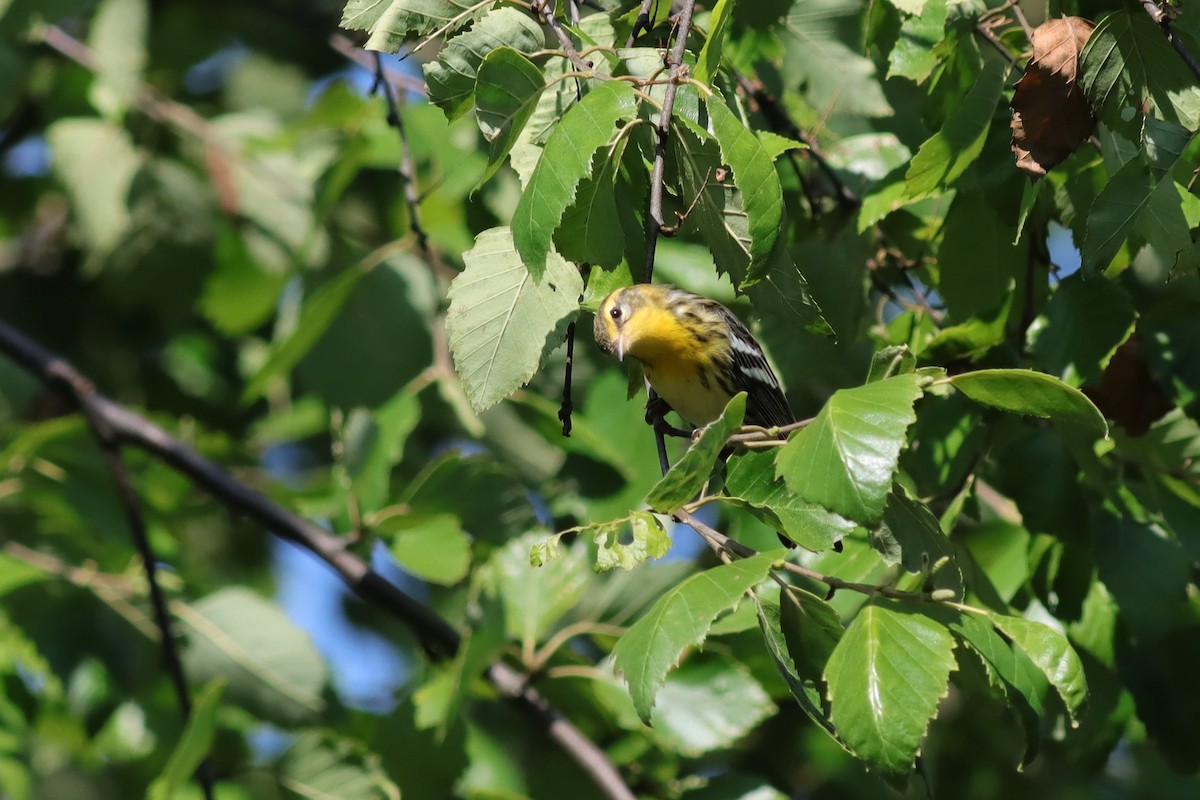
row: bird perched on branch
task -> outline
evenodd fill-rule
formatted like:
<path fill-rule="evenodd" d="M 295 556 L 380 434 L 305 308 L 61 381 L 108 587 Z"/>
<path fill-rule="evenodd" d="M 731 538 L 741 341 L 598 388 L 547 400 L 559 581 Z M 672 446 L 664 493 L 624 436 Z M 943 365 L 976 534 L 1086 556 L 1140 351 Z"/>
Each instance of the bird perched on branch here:
<path fill-rule="evenodd" d="M 790 424 L 795 421 L 780 385 L 757 340 L 731 311 L 717 302 L 667 285 L 638 284 L 614 291 L 603 300 L 594 320 L 594 336 L 600 347 L 622 359 L 627 355 L 639 360 L 645 376 L 659 397 L 690 424 L 700 428 L 717 418 L 734 395 L 744 390 L 748 395 L 744 423 L 768 428 Z"/>

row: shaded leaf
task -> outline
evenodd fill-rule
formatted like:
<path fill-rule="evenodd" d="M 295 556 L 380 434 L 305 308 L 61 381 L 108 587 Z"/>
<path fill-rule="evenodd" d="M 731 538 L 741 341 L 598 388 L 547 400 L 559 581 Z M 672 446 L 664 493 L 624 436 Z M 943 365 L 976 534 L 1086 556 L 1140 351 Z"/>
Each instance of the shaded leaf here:
<path fill-rule="evenodd" d="M 146 800 L 170 800 L 188 783 L 210 750 L 216 730 L 216 716 L 221 695 L 226 683 L 221 679 L 213 679 L 195 695 L 190 716 L 163 772 L 147 789 Z"/>
<path fill-rule="evenodd" d="M 655 737 L 682 754 L 695 757 L 714 750 L 730 747 L 776 710 L 763 688 L 743 665 L 727 656 L 706 658 L 690 661 L 672 673 L 658 693 L 651 719 Z"/>
<path fill-rule="evenodd" d="M 728 33 L 728 28 L 733 15 L 735 0 L 717 0 L 710 16 L 708 34 L 691 75 L 697 80 L 710 85 L 720 65 L 724 43 Z"/>
<path fill-rule="evenodd" d="M 403 568 L 418 578 L 443 585 L 453 585 L 466 576 L 470 565 L 470 541 L 461 527 L 457 517 L 449 513 L 425 516 L 409 515 L 388 517 L 375 528 L 389 544 L 390 551 Z"/>
<path fill-rule="evenodd" d="M 527 14 L 512 8 L 498 8 L 489 12 L 475 22 L 471 29 L 450 39 L 439 53 L 437 59 L 423 66 L 430 101 L 442 108 L 448 118 L 453 120 L 469 110 L 475 95 L 477 73 L 484 59 L 499 48 L 509 48 L 523 54 L 531 53 L 543 47 L 545 40 L 541 27 Z"/>
<path fill-rule="evenodd" d="M 616 666 L 624 674 L 634 705 L 643 721 L 649 723 L 656 696 L 668 673 L 677 663 L 684 649 L 702 643 L 717 616 L 737 603 L 746 592 L 765 579 L 774 563 L 783 557 L 783 550 L 757 554 L 751 558 L 715 567 L 690 577 L 663 595 L 648 612 L 623 635 L 613 650 Z"/>
<path fill-rule="evenodd" d="M 304 798 L 338 798 L 342 800 L 399 800 L 399 790 L 383 770 L 378 756 L 368 751 L 360 742 L 337 736 L 325 730 L 303 731 L 271 767 L 280 783 L 296 796 Z"/>
<path fill-rule="evenodd" d="M 451 34 L 470 20 L 472 14 L 493 4 L 486 2 L 477 3 L 472 0 L 347 0 L 340 24 L 344 29 L 369 31 L 366 49 L 393 53 L 399 51 L 410 33 L 424 37 L 439 30 Z"/>
<path fill-rule="evenodd" d="M 478 68 L 474 90 L 477 121 L 484 136 L 489 142 L 488 165 L 480 181 L 480 186 L 490 179 L 500 167 L 532 116 L 546 87 L 541 71 L 523 55 L 508 47 L 500 47 L 487 54 Z"/>
<path fill-rule="evenodd" d="M 628 119 L 636 113 L 636 96 L 630 84 L 622 81 L 609 81 L 600 84 L 569 109 L 553 130 L 513 214 L 512 221 L 512 238 L 524 264 L 532 276 L 538 281 L 550 267 L 551 240 L 564 214 L 575 198 L 578 185 L 591 172 L 592 158 L 596 150 L 610 142 L 615 132 L 614 125 L 618 120 Z"/>
<path fill-rule="evenodd" d="M 1080 659 L 1063 634 L 1042 623 L 1018 617 L 1013 617 L 989 612 L 988 616 L 996 627 L 1027 655 L 1057 690 L 1072 718 L 1077 719 L 1086 706 L 1088 693 L 1086 679 Z"/>

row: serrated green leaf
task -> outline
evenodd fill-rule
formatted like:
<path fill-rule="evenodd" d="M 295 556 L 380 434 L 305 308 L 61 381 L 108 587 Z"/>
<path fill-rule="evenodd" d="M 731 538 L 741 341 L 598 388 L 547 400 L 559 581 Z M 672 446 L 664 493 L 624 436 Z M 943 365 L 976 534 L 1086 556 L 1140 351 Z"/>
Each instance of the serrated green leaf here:
<path fill-rule="evenodd" d="M 671 547 L 671 538 L 657 518 L 648 512 L 633 512 L 627 520 L 631 530 L 631 541 L 627 543 L 620 542 L 620 535 L 625 521 L 620 520 L 613 524 L 586 527 L 581 532 L 596 530 L 593 540 L 597 547 L 596 571 L 603 572 L 618 568 L 629 571 L 651 559 L 663 558 Z"/>
<path fill-rule="evenodd" d="M 370 32 L 365 49 L 394 53 L 399 51 L 410 34 L 424 37 L 438 30 L 450 34 L 467 23 L 475 12 L 491 6 L 492 2 L 474 2 L 470 0 L 347 0 L 340 25 L 347 30 L 361 30 Z"/>
<path fill-rule="evenodd" d="M 760 142 L 742 123 L 727 106 L 723 97 L 714 93 L 706 98 L 712 129 L 719 145 L 722 158 L 732 171 L 734 181 L 741 192 L 742 206 L 747 218 L 750 260 L 745 277 L 739 284 L 744 287 L 757 282 L 767 273 L 782 223 L 782 189 L 772 159 Z"/>
<path fill-rule="evenodd" d="M 726 491 L 730 496 L 730 501 L 743 506 L 766 524 L 775 526 L 792 541 L 810 551 L 828 550 L 857 527 L 855 523 L 819 505 L 806 501 L 790 490 L 785 483 L 776 476 L 774 455 L 766 451 L 745 451 L 730 458 L 726 480 Z"/>
<path fill-rule="evenodd" d="M 733 16 L 734 0 L 717 0 L 710 16 L 708 34 L 692 73 L 693 77 L 703 83 L 711 85 L 713 77 L 715 76 L 720 64 L 724 42 L 727 36 L 729 23 Z"/>
<path fill-rule="evenodd" d="M 624 140 L 611 150 L 602 149 L 595 154 L 592 172 L 583 182 L 572 205 L 567 210 L 555 235 L 556 248 L 564 258 L 577 263 L 587 263 L 604 267 L 614 267 L 621 262 L 625 247 L 618 212 L 615 182 L 627 140 Z"/>
<path fill-rule="evenodd" d="M 1090 272 L 1103 270 L 1111 263 L 1130 233 L 1137 218 L 1149 203 L 1153 187 L 1148 165 L 1139 158 L 1131 158 L 1111 178 L 1097 196 L 1088 212 L 1086 232 L 1081 248 L 1083 268 Z"/>
<path fill-rule="evenodd" d="M 953 651 L 955 646 L 954 636 L 938 622 L 893 603 L 872 602 L 858 614 L 834 650 L 825 671 L 833 723 L 849 747 L 873 769 L 894 780 L 911 774 L 923 735 L 947 689 L 949 676 L 956 667 Z"/>
<path fill-rule="evenodd" d="M 324 691 L 328 676 L 326 665 L 307 634 L 290 621 L 278 605 L 244 588 L 229 586 L 186 606 L 177 606 L 177 613 L 188 630 L 188 646 L 184 653 L 184 663 L 190 679 L 204 681 L 219 677 L 229 680 L 225 698 L 246 708 L 266 719 L 291 724 L 317 716 L 325 709 Z"/>
<path fill-rule="evenodd" d="M 888 56 L 888 77 L 905 77 L 921 85 L 943 58 L 935 47 L 946 35 L 946 22 L 948 15 L 948 3 L 944 0 L 915 0 L 907 5 L 923 7 L 924 11 L 908 11 L 911 15 L 902 21 L 895 45 Z"/>
<path fill-rule="evenodd" d="M 701 429 L 700 434 L 687 451 L 654 486 L 647 495 L 646 501 L 650 508 L 661 513 L 671 514 L 694 498 L 709 478 L 722 448 L 729 437 L 740 428 L 745 415 L 746 393 L 741 391 L 730 400 L 718 418 Z"/>
<path fill-rule="evenodd" d="M 1088 696 L 1087 681 L 1081 661 L 1063 634 L 1042 623 L 1018 617 L 1012 617 L 990 612 L 987 615 L 995 626 L 1028 656 L 1057 690 L 1072 718 L 1077 719 L 1086 706 Z"/>
<path fill-rule="evenodd" d="M 474 248 L 463 255 L 466 268 L 452 282 L 449 291 L 450 304 L 446 321 L 450 349 L 467 397 L 477 412 L 488 408 L 528 381 L 536 370 L 552 337 L 562 336 L 571 317 L 576 313 L 583 286 L 578 270 L 551 252 L 539 281 L 521 263 L 508 228 L 492 228 L 478 235 Z"/>
<path fill-rule="evenodd" d="M 470 564 L 470 540 L 462 529 L 456 516 L 449 514 L 409 515 L 389 517 L 377 526 L 376 530 L 388 544 L 391 553 L 404 569 L 420 579 L 443 585 L 454 585 L 467 575 Z"/>
<path fill-rule="evenodd" d="M 960 191 L 956 195 L 944 222 L 945 232 L 938 258 L 939 266 L 938 287 L 951 318 L 957 321 L 968 321 L 994 309 L 1002 303 L 1014 284 L 1016 276 L 1025 272 L 1027 259 L 1026 248 L 1017 248 L 1009 242 L 1010 223 L 1001 220 L 994 207 L 994 203 L 983 191 Z"/>
<path fill-rule="evenodd" d="M 1112 124 L 1119 124 L 1133 113 L 1140 113 L 1145 101 L 1151 99 L 1160 115 L 1193 130 L 1200 121 L 1200 90 L 1195 85 L 1195 79 L 1150 17 L 1139 9 L 1121 9 L 1103 17 L 1092 32 L 1080 55 L 1080 83 L 1098 117 Z"/>
<path fill-rule="evenodd" d="M 476 117 L 483 135 L 489 142 L 488 165 L 480 181 L 480 186 L 492 177 L 502 164 L 530 120 L 546 86 L 542 72 L 525 57 L 511 48 L 501 47 L 487 54 L 478 69 L 475 87 Z"/>
<path fill-rule="evenodd" d="M 613 138 L 615 122 L 633 117 L 637 109 L 636 95 L 631 85 L 622 81 L 608 81 L 597 86 L 580 101 L 570 108 L 550 135 L 536 167 L 513 213 L 512 238 L 524 264 L 534 278 L 540 281 L 550 262 L 552 236 L 575 197 L 578 185 L 590 172 L 594 152 Z"/>
<path fill-rule="evenodd" d="M 448 119 L 453 120 L 465 113 L 474 101 L 478 71 L 486 57 L 501 48 L 524 54 L 531 53 L 545 46 L 544 32 L 528 14 L 513 8 L 499 8 L 491 10 L 473 24 L 470 30 L 455 36 L 440 50 L 437 60 L 424 64 L 424 72 L 430 100 L 444 111 Z"/>
<path fill-rule="evenodd" d="M 945 381 L 976 402 L 1012 413 L 1048 418 L 1078 427 L 1090 435 L 1106 438 L 1108 433 L 1107 422 L 1092 402 L 1078 390 L 1049 375 L 1029 370 L 1011 369 L 973 371 L 946 378 Z"/>
<path fill-rule="evenodd" d="M 663 595 L 647 613 L 622 636 L 613 651 L 616 666 L 624 674 L 634 705 L 643 721 L 649 723 L 655 697 L 667 674 L 677 663 L 684 649 L 702 643 L 711 625 L 719 614 L 735 605 L 746 592 L 765 579 L 774 563 L 783 557 L 783 549 L 759 554 L 751 558 L 721 565 L 692 576 Z"/>
<path fill-rule="evenodd" d="M 978 157 L 982 151 L 1007 74 L 1007 66 L 997 61 L 990 61 L 964 99 L 962 104 L 946 121 L 941 130 L 921 145 L 905 174 L 905 195 L 911 199 L 925 197 L 949 187 Z"/>
<path fill-rule="evenodd" d="M 210 681 L 195 695 L 190 716 L 162 774 L 147 788 L 146 800 L 173 800 L 178 792 L 188 783 L 210 750 L 216 730 L 216 718 L 220 698 L 226 686 L 224 679 L 217 678 Z"/>
<path fill-rule="evenodd" d="M 776 456 L 777 474 L 783 478 L 791 490 L 806 500 L 823 506 L 864 525 L 873 525 L 881 519 L 909 426 L 916 420 L 913 405 L 922 393 L 923 377 L 913 373 L 835 392 L 811 424 L 796 433 Z"/>

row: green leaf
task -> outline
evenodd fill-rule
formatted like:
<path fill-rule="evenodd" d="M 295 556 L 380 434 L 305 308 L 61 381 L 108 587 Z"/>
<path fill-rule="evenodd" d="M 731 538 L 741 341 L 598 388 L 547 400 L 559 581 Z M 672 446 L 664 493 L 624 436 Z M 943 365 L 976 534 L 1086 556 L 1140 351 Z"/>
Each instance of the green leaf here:
<path fill-rule="evenodd" d="M 117 245 L 132 220 L 127 203 L 134 178 L 143 161 L 125 129 L 96 119 L 84 118 L 63 118 L 51 124 L 46 133 L 55 173 L 67 190 L 81 237 L 86 244 L 100 254 L 105 254 Z"/>
<path fill-rule="evenodd" d="M 474 90 L 478 125 L 489 145 L 487 167 L 479 182 L 480 186 L 490 179 L 499 168 L 530 120 L 546 85 L 541 71 L 524 56 L 509 47 L 500 47 L 487 54 L 478 68 Z"/>
<path fill-rule="evenodd" d="M 492 556 L 490 563 L 505 613 L 506 628 L 510 636 L 529 651 L 544 638 L 558 620 L 578 603 L 588 586 L 592 576 L 587 560 L 586 548 L 579 546 L 566 547 L 563 556 L 544 568 L 531 565 L 529 554 L 541 535 L 535 532 L 511 540 Z"/>
<path fill-rule="evenodd" d="M 730 747 L 776 710 L 769 696 L 744 666 L 728 656 L 720 657 L 708 656 L 702 659 L 690 661 L 674 672 L 659 691 L 652 716 L 653 735 L 673 750 L 687 756 L 696 757 L 712 751 Z"/>
<path fill-rule="evenodd" d="M 1086 232 L 1081 249 L 1083 268 L 1091 272 L 1105 269 L 1113 260 L 1133 228 L 1136 219 L 1148 205 L 1154 187 L 1152 182 L 1148 165 L 1139 158 L 1131 158 L 1111 178 L 1096 198 L 1088 212 Z"/>
<path fill-rule="evenodd" d="M 954 637 L 938 622 L 895 603 L 871 602 L 855 618 L 833 652 L 825 672 L 834 725 L 849 747 L 870 767 L 890 779 L 902 778 L 910 774 L 924 733 L 947 689 L 949 676 L 955 668 Z"/>
<path fill-rule="evenodd" d="M 1060 281 L 1043 312 L 1029 329 L 1033 351 L 1040 366 L 1074 387 L 1098 380 L 1118 347 L 1132 334 L 1136 317 L 1130 297 L 1116 282 L 1100 277 L 1089 279 L 1077 274 Z"/>
<path fill-rule="evenodd" d="M 916 358 L 908 346 L 903 344 L 886 347 L 874 353 L 868 372 L 866 383 L 871 383 L 898 375 L 913 373 L 916 368 Z"/>
<path fill-rule="evenodd" d="M 49 577 L 49 573 L 5 552 L 0 551 L 0 598 L 25 586 L 45 580 Z"/>
<path fill-rule="evenodd" d="M 759 554 L 751 558 L 722 565 L 692 576 L 663 595 L 648 612 L 623 635 L 613 650 L 616 666 L 624 674 L 634 705 L 643 721 L 649 723 L 656 696 L 668 673 L 677 663 L 685 648 L 701 644 L 716 617 L 736 604 L 746 592 L 765 579 L 774 563 L 782 558 L 784 550 L 777 550 Z"/>
<path fill-rule="evenodd" d="M 354 740 L 337 736 L 326 730 L 308 730 L 300 733 L 288 748 L 271 767 L 281 787 L 286 787 L 289 795 L 316 800 L 335 798 L 342 800 L 397 800 L 400 795 L 397 787 L 382 768 L 379 756 L 365 749 L 362 744 Z"/>
<path fill-rule="evenodd" d="M 721 62 L 722 51 L 736 0 L 717 0 L 710 16 L 708 34 L 692 73 L 694 79 L 711 86 Z"/>
<path fill-rule="evenodd" d="M 864 8 L 858 0 L 814 0 L 801 9 L 794 6 L 789 17 L 789 27 L 798 32 L 782 36 L 786 50 L 783 66 L 783 82 L 789 86 L 805 86 L 804 100 L 822 116 L 845 117 L 890 117 L 894 112 L 882 90 L 872 61 L 861 54 L 861 31 L 857 21 Z M 740 9 L 739 16 L 745 14 L 749 7 L 763 6 L 764 0 L 756 0 Z M 847 16 L 855 21 L 845 26 Z"/>
<path fill-rule="evenodd" d="M 463 255 L 466 268 L 451 282 L 446 323 L 451 353 L 468 399 L 477 412 L 487 409 L 532 378 L 548 345 L 557 345 L 577 307 L 583 284 L 577 269 L 550 252 L 541 277 L 537 279 L 523 266 L 508 228 L 492 228 L 478 235 L 474 248 Z"/>
<path fill-rule="evenodd" d="M 498 8 L 487 13 L 473 24 L 470 30 L 455 36 L 440 50 L 437 60 L 423 66 L 430 101 L 442 109 L 451 121 L 469 110 L 474 98 L 477 74 L 481 64 L 488 55 L 500 48 L 527 54 L 542 48 L 546 42 L 543 31 L 528 14 L 513 8 Z"/>
<path fill-rule="evenodd" d="M 466 576 L 469 569 L 471 552 L 470 540 L 460 526 L 458 518 L 450 514 L 410 515 L 388 517 L 376 526 L 377 532 L 388 542 L 389 550 L 404 569 L 420 579 L 447 586 L 456 584 Z"/>
<path fill-rule="evenodd" d="M 619 567 L 624 570 L 629 571 L 651 559 L 658 559 L 666 555 L 671 546 L 671 538 L 661 523 L 654 515 L 647 512 L 633 512 L 628 519 L 632 538 L 630 542 L 622 543 L 620 535 L 623 523 L 584 527 L 583 532 L 595 530 L 592 538 L 597 546 L 596 571 L 605 572 Z"/>
<path fill-rule="evenodd" d="M 726 480 L 726 489 L 730 501 L 744 506 L 766 524 L 776 527 L 792 541 L 810 551 L 828 550 L 857 527 L 855 523 L 821 506 L 805 500 L 792 491 L 775 475 L 775 459 L 772 453 L 765 451 L 747 451 L 736 454 L 730 459 Z"/>
<path fill-rule="evenodd" d="M 961 191 L 956 195 L 945 220 L 943 242 L 938 255 L 939 276 L 938 288 L 950 314 L 956 322 L 963 322 L 999 306 L 1014 285 L 1015 277 L 1026 269 L 1027 247 L 1018 248 L 1010 243 L 1010 223 L 1001 220 L 995 209 L 994 201 L 981 191 Z"/>
<path fill-rule="evenodd" d="M 1120 9 L 1102 18 L 1092 32 L 1080 55 L 1080 83 L 1098 118 L 1111 124 L 1120 124 L 1141 113 L 1144 102 L 1149 98 L 1162 117 L 1194 130 L 1200 121 L 1200 90 L 1195 85 L 1195 79 L 1158 28 L 1142 9 Z"/>
<path fill-rule="evenodd" d="M 366 49 L 393 53 L 399 51 L 410 33 L 420 36 L 426 36 L 439 30 L 448 34 L 467 23 L 475 12 L 492 5 L 492 2 L 474 2 L 470 0 L 347 0 L 340 25 L 345 29 L 369 31 Z"/>
<path fill-rule="evenodd" d="M 573 204 L 565 213 L 560 226 L 555 235 L 557 251 L 567 260 L 577 263 L 587 263 L 604 267 L 614 267 L 620 263 L 625 249 L 618 212 L 615 182 L 627 140 L 622 141 L 610 151 L 601 149 L 594 157 L 595 164 L 589 177 L 584 180 Z"/>
<path fill-rule="evenodd" d="M 814 594 L 796 586 L 789 586 L 780 591 L 780 626 L 790 655 L 800 678 L 815 683 L 821 682 L 829 659 L 844 633 L 839 615 L 828 603 Z"/>
<path fill-rule="evenodd" d="M 1078 390 L 1051 376 L 1030 370 L 1012 369 L 993 369 L 964 373 L 943 379 L 977 403 L 1012 413 L 1048 418 L 1077 427 L 1090 435 L 1107 438 L 1108 428 L 1104 417 L 1090 400 Z"/>
<path fill-rule="evenodd" d="M 104 0 L 97 8 L 89 30 L 88 43 L 94 55 L 96 80 L 91 89 L 90 98 L 94 106 L 108 117 L 117 117 L 134 105 L 141 87 L 142 75 L 147 58 L 146 49 L 146 38 L 149 14 L 146 0 Z"/>
<path fill-rule="evenodd" d="M 350 483 L 349 489 L 357 499 L 361 512 L 370 513 L 382 508 L 388 500 L 392 468 L 400 461 L 406 441 L 420 421 L 421 407 L 415 393 L 402 389 L 373 412 L 363 408 L 353 409 L 347 417 L 343 434 L 343 464 Z"/>
<path fill-rule="evenodd" d="M 173 800 L 178 792 L 190 781 L 211 748 L 216 729 L 216 716 L 221 695 L 225 688 L 225 681 L 218 678 L 210 681 L 194 697 L 191 714 L 163 772 L 147 789 L 146 800 Z"/>
<path fill-rule="evenodd" d="M 1087 682 L 1082 663 L 1064 635 L 1042 623 L 1018 617 L 1012 617 L 989 612 L 988 616 L 997 629 L 1006 636 L 1027 655 L 1057 690 L 1073 720 L 1077 719 L 1086 706 L 1088 697 Z"/>
<path fill-rule="evenodd" d="M 740 392 L 731 399 L 718 418 L 701 429 L 700 434 L 686 452 L 655 485 L 647 495 L 646 501 L 650 508 L 661 513 L 671 514 L 694 498 L 709 478 L 719 455 L 729 437 L 741 427 L 745 412 L 746 392 Z"/>
<path fill-rule="evenodd" d="M 916 420 L 913 405 L 922 393 L 923 377 L 913 373 L 835 392 L 811 424 L 796 433 L 776 457 L 777 474 L 783 478 L 791 490 L 804 499 L 823 506 L 864 525 L 873 525 L 881 519 L 908 427 Z"/>
<path fill-rule="evenodd" d="M 715 93 L 706 98 L 712 130 L 719 144 L 721 155 L 732 171 L 735 182 L 741 193 L 742 207 L 747 219 L 750 262 L 744 279 L 739 282 L 742 287 L 756 283 L 768 272 L 770 261 L 782 224 L 782 189 L 772 160 L 761 143 L 728 108 L 723 97 Z"/>
<path fill-rule="evenodd" d="M 290 621 L 279 606 L 244 588 L 236 586 L 222 589 L 189 605 L 175 604 L 176 612 L 188 631 L 188 646 L 183 654 L 186 670 L 191 680 L 206 681 L 221 677 L 228 680 L 227 701 L 243 706 L 267 720 L 290 724 L 315 717 L 325 709 L 324 692 L 328 676 L 326 665 L 307 634 Z"/>
<path fill-rule="evenodd" d="M 825 712 L 824 683 L 819 673 L 816 677 L 801 677 L 789 647 L 782 626 L 781 605 L 764 593 L 750 595 L 754 599 L 760 628 L 769 654 L 778 671 L 800 707 L 819 728 L 836 741 L 838 737 Z"/>
<path fill-rule="evenodd" d="M 925 575 L 944 557 L 950 561 L 932 575 L 932 587 L 943 589 L 953 589 L 960 597 L 963 589 L 963 579 L 950 542 L 940 527 L 937 519 L 926 505 L 907 496 L 898 486 L 888 497 L 880 531 L 872 533 L 872 545 L 883 540 L 888 546 L 876 547 L 888 564 L 900 564 L 907 572 Z"/>
<path fill-rule="evenodd" d="M 433 689 L 436 699 L 426 705 L 424 717 L 421 721 L 426 727 L 436 727 L 443 736 L 458 716 L 459 710 L 466 699 L 473 683 L 483 675 L 490 665 L 496 662 L 507 642 L 506 629 L 507 614 L 500 601 L 485 581 L 472 584 L 466 610 L 467 628 L 451 664 L 447 685 L 435 678 Z"/>
<path fill-rule="evenodd" d="M 1007 66 L 996 60 L 989 62 L 964 99 L 962 104 L 945 122 L 941 130 L 920 146 L 905 175 L 905 195 L 911 199 L 925 197 L 949 187 L 978 157 L 982 151 L 1007 74 Z"/>
<path fill-rule="evenodd" d="M 291 333 L 275 343 L 267 360 L 247 383 L 241 400 L 247 404 L 265 395 L 273 382 L 290 372 L 312 348 L 333 323 L 358 284 L 374 267 L 376 263 L 364 263 L 345 270 L 313 291 L 301 307 L 299 317 Z"/>
<path fill-rule="evenodd" d="M 948 3 L 944 0 L 918 0 L 908 5 L 924 7 L 926 11 L 908 11 L 912 15 L 903 20 L 894 46 L 888 56 L 889 67 L 887 77 L 905 77 L 918 84 L 923 83 L 943 58 L 936 48 L 946 35 L 946 22 L 948 15 Z"/>
<path fill-rule="evenodd" d="M 632 87 L 624 81 L 608 81 L 597 86 L 567 111 L 548 139 L 537 165 L 513 213 L 512 222 L 512 238 L 523 263 L 534 278 L 539 281 L 550 266 L 551 240 L 565 212 L 574 200 L 578 185 L 590 172 L 594 152 L 613 140 L 615 122 L 633 117 L 637 109 L 637 99 Z"/>

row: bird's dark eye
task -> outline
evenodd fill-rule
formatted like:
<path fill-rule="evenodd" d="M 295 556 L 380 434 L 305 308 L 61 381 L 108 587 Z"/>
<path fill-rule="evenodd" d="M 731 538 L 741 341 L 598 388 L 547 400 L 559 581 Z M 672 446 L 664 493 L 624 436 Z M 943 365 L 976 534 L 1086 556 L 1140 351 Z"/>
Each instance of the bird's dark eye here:
<path fill-rule="evenodd" d="M 622 315 L 622 311 L 620 307 L 613 307 L 610 311 L 610 316 L 615 320 L 619 320 Z"/>

